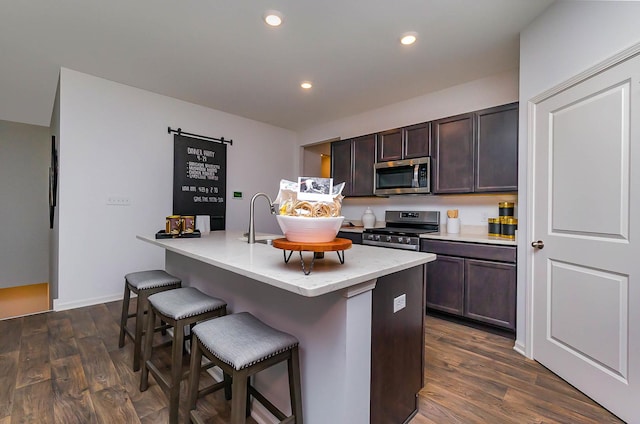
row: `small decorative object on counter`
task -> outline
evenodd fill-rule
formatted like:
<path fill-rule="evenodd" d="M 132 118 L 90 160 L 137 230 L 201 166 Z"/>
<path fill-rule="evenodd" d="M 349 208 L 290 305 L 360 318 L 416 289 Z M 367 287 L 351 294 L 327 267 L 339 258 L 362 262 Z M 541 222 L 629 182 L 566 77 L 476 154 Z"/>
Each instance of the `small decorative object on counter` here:
<path fill-rule="evenodd" d="M 210 231 L 210 216 L 206 215 L 199 215 L 197 216 L 196 217 L 196 230 L 198 230 L 203 234 L 208 234 Z"/>
<path fill-rule="evenodd" d="M 456 209 L 454 210 L 448 210 L 447 213 L 447 233 L 454 234 L 456 234 L 460 232 L 460 223 L 458 215 L 458 210 Z"/>
<path fill-rule="evenodd" d="M 195 216 L 182 216 L 181 218 L 182 230 L 183 233 L 190 234 L 194 232 L 195 228 Z"/>
<path fill-rule="evenodd" d="M 166 231 L 164 231 L 168 234 L 175 235 L 179 235 L 181 232 L 181 216 L 179 215 L 172 215 L 166 217 Z"/>
<path fill-rule="evenodd" d="M 499 216 L 504 216 L 513 217 L 514 215 L 514 203 L 512 202 L 500 202 L 499 205 Z"/>
<path fill-rule="evenodd" d="M 361 218 L 364 228 L 366 229 L 375 227 L 376 220 L 376 216 L 370 208 L 367 208 Z"/>
<path fill-rule="evenodd" d="M 509 217 L 505 219 L 503 224 L 501 224 L 501 237 L 507 239 L 511 240 L 515 240 L 515 233 L 517 229 L 517 218 Z"/>
<path fill-rule="evenodd" d="M 501 227 L 500 218 L 488 218 L 488 235 L 492 237 L 500 237 L 501 235 Z"/>

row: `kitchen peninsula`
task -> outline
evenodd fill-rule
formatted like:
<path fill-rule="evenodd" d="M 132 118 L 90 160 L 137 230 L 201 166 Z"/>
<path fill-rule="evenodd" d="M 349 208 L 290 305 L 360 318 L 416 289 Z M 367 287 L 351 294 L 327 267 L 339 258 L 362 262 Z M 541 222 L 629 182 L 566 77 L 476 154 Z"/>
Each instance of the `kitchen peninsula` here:
<path fill-rule="evenodd" d="M 197 239 L 158 239 L 141 235 L 136 238 L 166 249 L 166 270 L 182 279 L 184 285 L 192 286 L 227 301 L 231 312 L 249 311 L 272 326 L 295 335 L 300 341 L 303 407 L 305 422 L 310 424 L 335 423 L 374 423 L 403 422 L 417 409 L 416 396 L 422 386 L 423 334 L 425 264 L 436 259 L 434 254 L 356 245 L 345 252 L 345 261 L 342 265 L 334 252 L 326 252 L 324 258 L 316 260 L 311 274 L 304 276 L 296 253 L 288 263 L 284 262 L 283 251 L 263 243 L 248 244 L 239 232 L 216 231 Z M 289 412 L 286 368 L 283 364 L 256 376 L 255 386 L 280 408 Z M 270 417 L 264 420 L 261 408 L 255 407 L 253 413 L 259 421 L 269 422 Z"/>

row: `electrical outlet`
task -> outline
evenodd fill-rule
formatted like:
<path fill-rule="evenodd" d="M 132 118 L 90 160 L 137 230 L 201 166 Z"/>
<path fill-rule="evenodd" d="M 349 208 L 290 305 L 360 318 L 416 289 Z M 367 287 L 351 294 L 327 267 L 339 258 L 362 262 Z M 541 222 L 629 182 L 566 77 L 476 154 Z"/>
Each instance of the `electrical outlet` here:
<path fill-rule="evenodd" d="M 130 204 L 130 198 L 126 197 L 118 196 L 109 196 L 106 201 L 107 206 L 108 205 L 121 206 L 129 206 Z"/>
<path fill-rule="evenodd" d="M 405 308 L 406 306 L 406 293 L 394 298 L 393 305 L 393 312 L 395 313 Z"/>

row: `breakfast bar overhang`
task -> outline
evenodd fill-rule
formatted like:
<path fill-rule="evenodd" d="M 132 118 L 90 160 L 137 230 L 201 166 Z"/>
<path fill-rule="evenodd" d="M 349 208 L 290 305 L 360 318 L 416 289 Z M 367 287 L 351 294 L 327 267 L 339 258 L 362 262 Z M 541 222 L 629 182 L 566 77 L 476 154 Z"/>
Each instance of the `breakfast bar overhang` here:
<path fill-rule="evenodd" d="M 304 419 L 308 424 L 389 422 L 387 417 L 381 417 L 376 408 L 378 395 L 386 391 L 401 393 L 403 389 L 393 386 L 400 383 L 384 376 L 394 368 L 386 352 L 384 363 L 377 363 L 377 345 L 383 350 L 404 349 L 399 342 L 407 338 L 405 332 L 413 334 L 412 359 L 401 361 L 414 363 L 419 367 L 408 380 L 420 380 L 405 389 L 414 399 L 406 399 L 409 409 L 422 385 L 422 366 L 425 264 L 437 258 L 433 254 L 355 245 L 345 252 L 344 265 L 331 251 L 315 263 L 313 272 L 305 276 L 296 260 L 285 264 L 282 251 L 263 243 L 248 244 L 240 232 L 215 231 L 198 238 L 184 239 L 161 239 L 140 235 L 138 239 L 166 249 L 166 270 L 182 279 L 184 285 L 196 287 L 208 294 L 225 299 L 231 312 L 248 311 L 270 325 L 294 335 L 299 338 Z M 286 369 L 283 364 L 256 376 L 253 384 L 284 412 L 289 411 Z M 258 421 L 270 422 L 266 412 L 255 407 L 252 413 Z"/>

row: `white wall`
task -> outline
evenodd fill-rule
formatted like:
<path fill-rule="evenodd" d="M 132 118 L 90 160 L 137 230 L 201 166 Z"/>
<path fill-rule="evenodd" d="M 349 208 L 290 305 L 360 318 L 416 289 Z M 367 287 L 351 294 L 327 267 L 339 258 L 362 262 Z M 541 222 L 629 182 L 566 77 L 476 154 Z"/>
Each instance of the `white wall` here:
<path fill-rule="evenodd" d="M 123 277 L 127 272 L 164 267 L 164 250 L 136 240 L 136 234 L 152 234 L 164 227 L 166 216 L 172 213 L 173 135 L 167 134 L 167 127 L 178 128 L 188 132 L 233 140 L 233 145 L 228 147 L 227 168 L 227 230 L 247 229 L 250 197 L 257 191 L 264 191 L 273 196 L 277 194 L 280 178 L 296 178 L 299 159 L 295 133 L 290 131 L 62 68 L 60 78 L 60 154 L 58 274 L 58 297 L 54 308 L 62 309 L 120 298 L 123 290 Z M 256 204 L 256 231 L 277 232 L 279 227 L 264 204 Z M 130 206 L 110 206 L 105 204 L 108 196 L 122 196 L 130 199 Z M 232 191 L 243 191 L 243 200 L 231 200 Z"/>
<path fill-rule="evenodd" d="M 477 80 L 411 99 L 318 126 L 301 133 L 298 138 L 302 146 L 337 137 L 347 138 L 437 119 L 518 101 L 518 71 L 514 70 L 508 72 Z M 441 211 L 441 221 L 445 222 L 447 209 L 459 209 L 462 225 L 487 225 L 484 216 L 493 217 L 498 215 L 498 201 L 517 201 L 514 195 L 487 196 L 466 196 L 405 196 L 385 198 L 344 199 L 343 214 L 348 219 L 359 220 L 366 207 L 370 206 L 379 220 L 384 220 L 384 211 L 388 209 L 402 209 L 437 210 Z"/>
<path fill-rule="evenodd" d="M 49 230 L 48 172 L 50 161 L 51 141 L 48 128 L 44 127 L 4 121 L 0 122 L 0 288 L 48 282 L 49 256 L 48 258 Z"/>
<path fill-rule="evenodd" d="M 528 218 L 527 189 L 527 177 L 529 169 L 527 104 L 530 99 L 591 67 L 640 41 L 640 2 L 590 1 L 558 1 L 551 6 L 540 16 L 521 34 L 520 47 L 520 74 L 519 177 L 519 234 L 530 234 Z M 527 279 L 530 274 L 530 261 L 531 249 L 526 238 L 521 236 L 518 245 L 518 286 L 517 347 L 529 356 L 531 352 L 530 311 L 528 307 L 531 299 L 527 297 Z"/>

